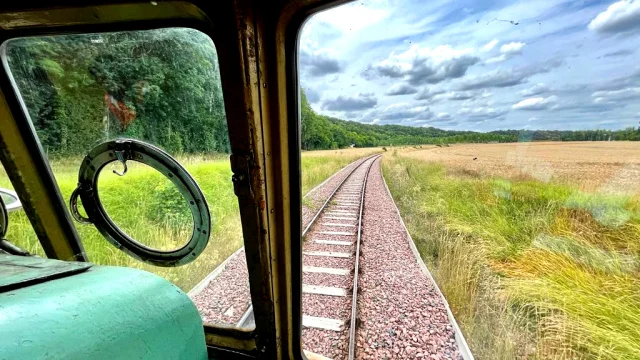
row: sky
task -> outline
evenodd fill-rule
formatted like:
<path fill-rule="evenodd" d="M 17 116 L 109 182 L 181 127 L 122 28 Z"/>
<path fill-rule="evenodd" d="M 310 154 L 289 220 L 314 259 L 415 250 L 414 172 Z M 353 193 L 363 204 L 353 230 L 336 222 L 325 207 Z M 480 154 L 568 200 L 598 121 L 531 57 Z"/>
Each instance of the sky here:
<path fill-rule="evenodd" d="M 313 109 L 322 114 L 363 123 L 429 126 L 451 130 L 547 129 L 552 130 L 617 129 L 638 125 L 640 116 L 640 1 L 551 1 L 547 0 L 525 1 L 370 0 L 350 3 L 317 14 L 307 21 L 301 33 L 299 59 L 301 84 Z"/>

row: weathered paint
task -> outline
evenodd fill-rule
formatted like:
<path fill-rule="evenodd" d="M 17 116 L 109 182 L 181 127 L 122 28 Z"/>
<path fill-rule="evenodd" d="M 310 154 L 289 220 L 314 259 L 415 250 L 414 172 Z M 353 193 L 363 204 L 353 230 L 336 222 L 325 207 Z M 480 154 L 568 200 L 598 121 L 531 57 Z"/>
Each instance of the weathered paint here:
<path fill-rule="evenodd" d="M 58 278 L 72 274 L 84 271 L 92 266 L 92 264 L 83 262 L 67 262 L 55 260 L 45 259 L 33 256 L 20 256 L 0 254 L 0 284 L 0 292 L 24 287 L 30 284 L 47 281 L 54 278 Z"/>
<path fill-rule="evenodd" d="M 201 318 L 195 306 L 181 290 L 167 281 L 155 275 L 135 269 L 115 267 L 94 266 L 81 273 L 1 293 L 0 295 L 0 359 L 63 359 L 67 360 L 104 359 L 207 359 L 207 354 Z"/>

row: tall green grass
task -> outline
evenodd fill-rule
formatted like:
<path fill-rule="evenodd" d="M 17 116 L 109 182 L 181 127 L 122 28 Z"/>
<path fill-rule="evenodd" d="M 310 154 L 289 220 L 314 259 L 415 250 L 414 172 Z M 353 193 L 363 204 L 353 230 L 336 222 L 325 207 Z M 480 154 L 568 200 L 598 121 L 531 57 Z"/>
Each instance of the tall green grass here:
<path fill-rule="evenodd" d="M 134 267 L 153 272 L 168 279 L 186 291 L 190 289 L 235 251 L 242 246 L 242 232 L 237 200 L 233 190 L 229 160 L 226 155 L 212 155 L 180 157 L 179 161 L 184 165 L 200 186 L 208 203 L 212 221 L 212 230 L 207 248 L 197 260 L 187 265 L 175 268 L 163 268 L 145 264 L 126 255 L 109 244 L 92 225 L 76 225 L 90 261 L 97 264 Z M 120 164 L 112 163 L 103 171 L 98 184 L 98 193 L 109 216 L 128 234 L 142 243 L 156 248 L 173 249 L 182 246 L 190 235 L 193 223 L 187 205 L 169 180 L 153 169 L 145 165 L 128 162 L 129 172 L 122 178 L 112 173 L 112 169 L 121 170 Z M 303 188 L 305 193 L 344 166 L 360 157 L 360 152 L 341 150 L 339 156 L 309 152 L 303 154 L 302 162 L 303 174 Z M 10 214 L 10 223 L 7 238 L 34 254 L 45 255 L 27 217 L 21 210 Z M 77 183 L 77 174 L 81 158 L 52 159 L 51 165 L 64 199 L 69 198 Z M 0 174 L 0 187 L 13 188 L 3 170 Z"/>
<path fill-rule="evenodd" d="M 387 157 L 383 161 L 385 177 L 418 248 L 451 305 L 473 351 L 479 359 L 542 358 L 625 359 L 640 359 L 640 275 L 638 264 L 640 259 L 640 213 L 637 202 L 630 197 L 584 193 L 570 186 L 528 180 L 491 178 L 455 172 L 440 164 L 407 159 L 400 155 Z"/>

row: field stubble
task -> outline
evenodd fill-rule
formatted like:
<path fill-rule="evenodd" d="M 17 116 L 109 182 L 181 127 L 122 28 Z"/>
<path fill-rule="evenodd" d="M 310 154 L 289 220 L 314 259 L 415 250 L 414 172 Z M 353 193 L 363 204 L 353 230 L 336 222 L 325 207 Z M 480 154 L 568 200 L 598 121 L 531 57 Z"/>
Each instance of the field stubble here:
<path fill-rule="evenodd" d="M 538 180 L 544 182 L 552 181 L 577 186 L 581 190 L 592 192 L 636 194 L 640 193 L 640 182 L 636 181 L 640 175 L 640 144 L 633 142 L 524 142 L 522 143 L 494 144 L 459 144 L 448 147 L 430 146 L 424 150 L 406 152 L 407 157 L 433 162 L 443 163 L 451 170 L 460 171 L 460 175 L 477 176 L 496 176 L 509 178 Z"/>

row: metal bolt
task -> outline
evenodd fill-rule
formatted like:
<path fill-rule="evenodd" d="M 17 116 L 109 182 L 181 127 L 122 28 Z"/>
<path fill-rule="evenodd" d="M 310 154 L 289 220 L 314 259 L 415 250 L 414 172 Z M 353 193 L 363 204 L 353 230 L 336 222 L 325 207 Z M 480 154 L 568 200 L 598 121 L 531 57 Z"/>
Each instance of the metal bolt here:
<path fill-rule="evenodd" d="M 234 174 L 232 177 L 232 182 L 234 182 L 236 183 L 241 181 L 244 180 L 244 175 L 242 174 Z"/>

